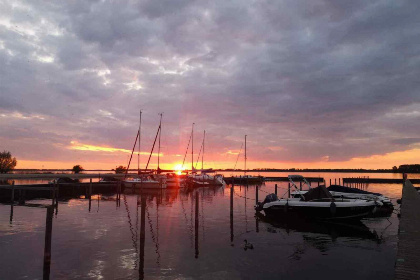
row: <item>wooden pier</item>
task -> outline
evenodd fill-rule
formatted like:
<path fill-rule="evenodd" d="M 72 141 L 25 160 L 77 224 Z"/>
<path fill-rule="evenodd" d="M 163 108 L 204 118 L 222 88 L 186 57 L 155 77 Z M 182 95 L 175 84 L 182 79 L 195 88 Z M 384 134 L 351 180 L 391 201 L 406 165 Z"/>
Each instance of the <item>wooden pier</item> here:
<path fill-rule="evenodd" d="M 343 178 L 343 184 L 358 183 L 367 183 L 376 184 L 380 183 L 389 184 L 403 184 L 403 179 L 393 179 L 375 178 Z M 410 179 L 411 183 L 414 184 L 420 184 L 420 179 Z"/>
<path fill-rule="evenodd" d="M 397 259 L 395 265 L 395 279 L 398 280 L 420 279 L 420 268 L 419 264 L 420 248 L 420 196 L 416 189 L 413 186 L 411 180 L 406 180 L 403 186 L 400 223 L 399 226 Z"/>
<path fill-rule="evenodd" d="M 231 183 L 240 184 L 246 184 L 248 180 L 249 185 L 250 184 L 260 184 L 265 181 L 276 182 L 289 182 L 289 181 L 288 177 L 254 177 L 247 179 L 247 177 L 224 177 L 224 181 L 228 184 L 233 184 Z M 324 178 L 314 177 L 307 177 L 305 178 L 309 183 L 315 182 L 322 183 L 324 182 Z M 298 179 L 294 179 L 294 181 L 301 182 L 304 180 L 302 179 L 296 178 Z"/>
<path fill-rule="evenodd" d="M 3 202 L 11 200 L 18 199 L 20 204 L 24 204 L 26 200 L 41 198 L 50 198 L 59 194 L 60 198 L 85 196 L 87 198 L 94 194 L 110 194 L 117 193 L 124 188 L 120 182 L 98 182 L 76 183 L 58 183 L 54 184 L 52 183 L 46 184 L 10 185 L 0 185 L 0 202 Z"/>

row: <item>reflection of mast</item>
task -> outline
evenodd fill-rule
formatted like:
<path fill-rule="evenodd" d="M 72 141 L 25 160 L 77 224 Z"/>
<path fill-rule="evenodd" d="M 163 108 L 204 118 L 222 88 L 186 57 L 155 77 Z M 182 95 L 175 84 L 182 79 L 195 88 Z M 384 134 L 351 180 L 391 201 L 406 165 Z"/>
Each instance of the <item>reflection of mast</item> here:
<path fill-rule="evenodd" d="M 140 261 L 139 270 L 139 279 L 144 279 L 144 259 L 145 239 L 145 215 L 146 201 L 146 197 L 143 195 L 141 195 L 141 215 L 140 234 L 140 252 L 139 263 Z"/>
<path fill-rule="evenodd" d="M 198 258 L 199 252 L 199 214 L 199 194 L 200 193 L 196 192 L 195 199 L 195 258 Z"/>

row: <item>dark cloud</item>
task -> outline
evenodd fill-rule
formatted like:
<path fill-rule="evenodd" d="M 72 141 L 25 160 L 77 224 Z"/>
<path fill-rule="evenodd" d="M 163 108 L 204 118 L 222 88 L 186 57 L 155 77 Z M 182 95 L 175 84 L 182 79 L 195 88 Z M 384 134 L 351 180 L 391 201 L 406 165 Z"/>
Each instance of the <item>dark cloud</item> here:
<path fill-rule="evenodd" d="M 408 149 L 419 140 L 420 99 L 418 78 L 420 74 L 419 45 L 420 21 L 415 3 L 387 1 L 353 1 L 346 3 L 335 1 L 183 1 L 128 1 L 116 1 L 0 2 L 0 134 L 6 149 L 13 149 L 21 157 L 33 153 L 32 158 L 45 156 L 53 160 L 72 140 L 129 149 L 136 131 L 139 108 L 144 109 L 144 145 L 151 145 L 158 122 L 157 112 L 165 112 L 164 121 L 165 148 L 168 154 L 182 153 L 187 141 L 191 122 L 197 122 L 197 130 L 207 129 L 214 154 L 214 160 L 235 160 L 234 156 L 221 156 L 231 150 L 238 150 L 244 134 L 250 135 L 251 158 L 255 160 L 286 161 L 320 161 L 327 155 L 332 162 Z"/>

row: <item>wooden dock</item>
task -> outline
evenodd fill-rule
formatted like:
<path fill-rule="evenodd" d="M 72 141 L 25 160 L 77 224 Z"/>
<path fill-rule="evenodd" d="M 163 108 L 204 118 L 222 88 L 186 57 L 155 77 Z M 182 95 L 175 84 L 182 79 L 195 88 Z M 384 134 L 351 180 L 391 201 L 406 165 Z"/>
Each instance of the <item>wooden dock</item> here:
<path fill-rule="evenodd" d="M 375 178 L 343 178 L 343 184 L 358 183 L 369 183 L 373 184 L 377 183 L 394 184 L 403 184 L 403 179 L 393 179 Z M 420 179 L 410 179 L 411 183 L 414 184 L 420 184 Z"/>
<path fill-rule="evenodd" d="M 397 257 L 395 265 L 395 279 L 398 280 L 420 279 L 420 267 L 419 263 L 420 253 L 420 196 L 416 189 L 413 186 L 411 180 L 406 180 L 403 189 L 402 196 L 401 213 L 398 238 L 399 237 Z"/>
<path fill-rule="evenodd" d="M 58 195 L 59 193 L 60 198 L 71 197 L 77 197 L 83 195 L 87 197 L 94 194 L 111 194 L 119 192 L 118 188 L 120 185 L 123 191 L 123 186 L 117 182 L 87 182 L 85 183 L 73 183 L 41 184 L 15 185 L 0 185 L 0 202 L 9 201 L 13 197 L 23 201 L 40 198 L 50 198 L 56 190 Z"/>
<path fill-rule="evenodd" d="M 50 173 L 28 174 L 17 174 L 9 173 L 7 174 L 0 174 L 0 180 L 6 180 L 29 179 L 48 179 L 69 178 L 73 179 L 94 178 L 105 178 L 109 177 L 120 178 L 124 178 L 126 174 L 104 173 L 80 173 L 76 174 L 62 173 Z M 130 173 L 126 176 L 132 177 L 139 176 L 135 173 Z"/>

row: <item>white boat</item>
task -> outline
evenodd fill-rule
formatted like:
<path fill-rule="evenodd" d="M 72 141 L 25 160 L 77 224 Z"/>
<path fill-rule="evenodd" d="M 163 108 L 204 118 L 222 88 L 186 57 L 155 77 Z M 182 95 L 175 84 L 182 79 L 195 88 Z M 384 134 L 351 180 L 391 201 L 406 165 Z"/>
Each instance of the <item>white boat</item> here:
<path fill-rule="evenodd" d="M 128 179 L 123 181 L 125 188 L 128 188 L 133 189 L 131 188 L 140 189 L 165 189 L 167 186 L 165 178 L 160 176 L 150 175 L 151 176 L 147 176 L 138 178 L 134 178 Z"/>
<path fill-rule="evenodd" d="M 325 187 L 322 185 L 315 188 L 312 188 L 304 194 L 299 193 L 299 197 L 295 197 L 283 199 L 278 199 L 275 194 L 269 194 L 263 202 L 256 205 L 256 210 L 260 211 L 264 211 L 267 216 L 278 218 L 296 218 L 330 220 L 346 220 L 351 219 L 356 220 L 367 216 L 376 210 L 377 206 L 382 206 L 381 202 L 373 200 L 355 199 L 335 199 Z M 299 191 L 292 179 L 298 179 L 303 181 L 310 186 L 308 182 L 301 175 L 289 175 L 289 180 L 293 188 Z"/>

